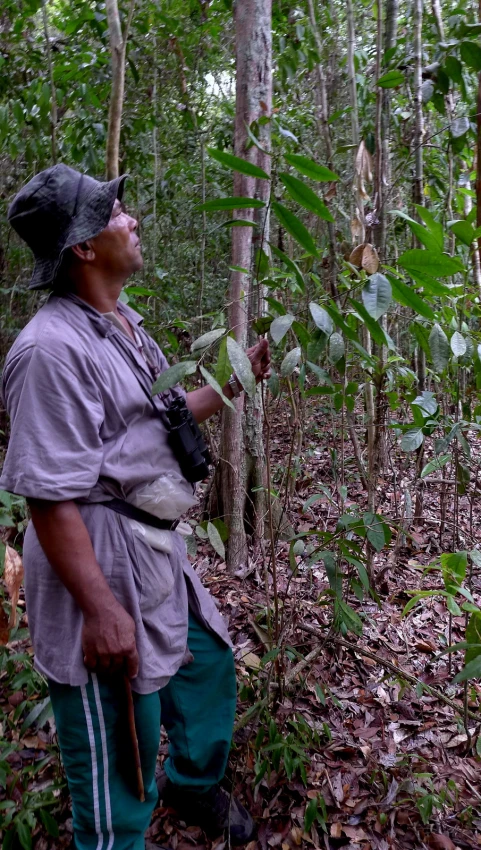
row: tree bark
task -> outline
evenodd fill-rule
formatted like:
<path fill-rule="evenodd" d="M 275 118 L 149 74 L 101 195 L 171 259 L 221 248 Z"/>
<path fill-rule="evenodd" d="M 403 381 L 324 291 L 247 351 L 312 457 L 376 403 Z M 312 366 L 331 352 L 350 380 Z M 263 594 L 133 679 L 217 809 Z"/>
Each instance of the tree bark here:
<path fill-rule="evenodd" d="M 225 520 L 229 528 L 227 563 L 231 571 L 242 569 L 247 563 L 246 511 L 251 529 L 256 532 L 256 497 L 250 491 L 253 483 L 263 487 L 262 438 L 262 412 L 258 394 L 255 399 L 245 401 L 243 395 L 235 401 L 235 413 L 227 408 L 223 412 L 221 443 L 221 499 Z M 236 112 L 234 138 L 234 154 L 259 165 L 270 173 L 270 156 L 263 154 L 255 145 L 246 150 L 248 139 L 246 128 L 263 116 L 270 116 L 272 107 L 272 40 L 271 31 L 272 9 L 271 0 L 240 0 L 235 7 L 236 47 Z M 232 274 L 229 295 L 229 322 L 237 342 L 244 347 L 248 344 L 250 322 L 261 307 L 262 295 L 256 282 L 255 260 L 253 256 L 253 227 L 234 227 L 232 231 L 232 265 L 252 270 L 250 275 L 235 270 Z M 268 199 L 269 183 L 236 172 L 234 178 L 234 196 Z M 260 219 L 258 247 L 266 246 L 268 239 L 268 212 Z M 235 217 L 253 219 L 252 210 L 241 210 Z M 268 133 L 264 131 L 263 146 L 269 143 Z"/>
<path fill-rule="evenodd" d="M 135 5 L 135 0 L 131 0 L 125 29 L 123 35 L 118 6 L 118 0 L 106 0 L 106 8 L 108 23 L 112 68 L 112 80 L 109 112 L 107 142 L 106 165 L 107 180 L 112 180 L 119 176 L 119 154 L 125 82 L 125 65 L 127 41 Z"/>

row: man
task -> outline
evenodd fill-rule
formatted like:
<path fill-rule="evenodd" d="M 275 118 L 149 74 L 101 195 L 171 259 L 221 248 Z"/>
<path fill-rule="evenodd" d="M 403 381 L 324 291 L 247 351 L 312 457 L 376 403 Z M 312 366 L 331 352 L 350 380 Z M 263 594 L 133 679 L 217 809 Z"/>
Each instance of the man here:
<path fill-rule="evenodd" d="M 245 809 L 219 786 L 226 767 L 235 710 L 235 675 L 228 633 L 214 603 L 187 560 L 182 537 L 174 530 L 179 512 L 173 505 L 192 495 L 169 441 L 166 412 L 175 399 L 184 399 L 198 423 L 222 407 L 220 396 L 207 386 L 186 394 L 178 387 L 151 398 L 152 382 L 168 366 L 159 348 L 142 329 L 140 316 L 117 300 L 128 277 L 143 267 L 136 222 L 121 205 L 125 177 L 103 184 L 60 164 L 37 175 L 20 191 L 9 209 L 9 221 L 36 255 L 31 289 L 52 289 L 54 293 L 18 337 L 7 357 L 3 379 L 4 397 L 11 420 L 11 434 L 0 487 L 26 497 L 33 517 L 26 533 L 24 551 L 26 599 L 37 667 L 48 679 L 60 747 L 72 798 L 76 850 L 144 850 L 144 834 L 158 799 L 155 772 L 161 721 L 169 733 L 170 748 L 161 785 L 163 800 L 215 834 L 229 825 L 232 840 L 242 843 L 250 839 L 254 824 Z M 124 674 L 130 677 L 146 802 L 137 797 L 128 734 Z M 168 494 L 157 517 L 135 507 L 139 492 L 148 492 L 158 481 Z M 257 381 L 269 376 L 269 349 L 264 340 L 247 352 Z M 234 375 L 223 391 L 230 399 L 240 391 Z"/>

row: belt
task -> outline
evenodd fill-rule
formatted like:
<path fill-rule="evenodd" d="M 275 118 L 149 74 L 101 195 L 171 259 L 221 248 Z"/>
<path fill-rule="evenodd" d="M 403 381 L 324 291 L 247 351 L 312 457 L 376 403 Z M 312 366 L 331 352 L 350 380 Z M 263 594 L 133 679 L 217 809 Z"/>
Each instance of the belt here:
<path fill-rule="evenodd" d="M 115 498 L 100 504 L 124 516 L 155 528 L 163 530 L 175 530 L 180 520 L 178 519 L 175 520 L 161 519 L 121 499 Z"/>

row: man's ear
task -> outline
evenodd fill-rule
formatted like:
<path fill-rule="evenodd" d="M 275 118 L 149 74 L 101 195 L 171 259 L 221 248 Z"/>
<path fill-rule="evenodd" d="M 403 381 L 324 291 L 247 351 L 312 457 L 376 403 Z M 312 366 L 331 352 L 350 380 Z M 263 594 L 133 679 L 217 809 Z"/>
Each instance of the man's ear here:
<path fill-rule="evenodd" d="M 86 241 L 71 247 L 71 250 L 77 258 L 85 262 L 92 262 L 95 258 L 95 252 L 90 241 Z"/>

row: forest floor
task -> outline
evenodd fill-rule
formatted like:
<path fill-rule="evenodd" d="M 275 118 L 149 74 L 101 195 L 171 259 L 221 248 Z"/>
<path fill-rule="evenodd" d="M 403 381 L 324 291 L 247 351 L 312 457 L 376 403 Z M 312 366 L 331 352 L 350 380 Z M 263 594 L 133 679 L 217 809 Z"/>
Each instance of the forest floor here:
<path fill-rule="evenodd" d="M 208 543 L 201 543 L 194 561 L 199 575 L 219 602 L 233 639 L 240 694 L 236 732 L 228 774 L 231 784 L 257 821 L 257 837 L 246 850 L 311 848 L 372 850 L 481 847 L 481 788 L 477 738 L 481 721 L 481 686 L 471 682 L 466 696 L 470 713 L 467 732 L 463 723 L 463 686 L 450 684 L 463 663 L 463 653 L 440 654 L 444 646 L 464 639 L 466 617 L 452 617 L 451 623 L 442 597 L 429 597 L 403 618 L 402 611 L 416 589 L 442 588 L 440 575 L 422 571 L 443 551 L 453 551 L 451 508 L 449 503 L 444 537 L 439 531 L 439 486 L 425 487 L 423 520 L 415 522 L 401 547 L 394 536 L 390 546 L 374 557 L 379 602 L 349 594 L 348 602 L 363 620 L 362 636 L 346 633 L 344 645 L 332 628 L 332 605 L 323 562 L 311 565 L 299 555 L 295 573 L 289 558 L 289 543 L 279 541 L 277 555 L 278 588 L 283 624 L 283 652 L 274 658 L 265 627 L 266 596 L 264 556 L 254 553 L 245 574 L 233 577 Z M 3 738 L 16 746 L 5 758 L 10 771 L 8 796 L 21 809 L 23 792 L 41 793 L 60 775 L 52 720 L 19 734 L 21 722 L 35 702 L 31 678 L 20 679 L 25 666 L 18 653 L 32 654 L 25 629 L 8 648 L 11 665 L 0 673 L 0 708 L 4 711 Z M 311 446 L 298 473 L 286 515 L 295 532 L 336 528 L 336 506 L 319 485 L 335 490 L 333 464 L 340 468 L 328 427 L 313 413 L 308 422 L 305 445 Z M 170 809 L 156 809 L 147 839 L 181 850 L 224 850 L 224 839 L 208 840 L 198 827 L 186 827 Z M 379 513 L 399 522 L 400 494 L 413 478 L 414 461 L 395 449 L 387 476 L 378 485 Z M 63 850 L 70 845 L 72 828 L 67 793 L 57 790 L 59 837 L 51 838 L 41 823 L 32 830 L 35 850 Z M 459 548 L 473 549 L 481 516 L 480 504 L 463 496 L 459 518 Z M 271 439 L 275 481 L 284 475 L 289 448 L 288 426 L 279 419 Z M 346 442 L 344 466 L 348 493 L 346 504 L 367 511 L 366 498 Z M 481 574 L 473 571 L 472 592 L 478 604 L 481 599 Z M 321 498 L 303 512 L 306 499 L 320 491 Z M 472 452 L 477 463 L 481 454 L 479 440 Z M 168 742 L 162 739 L 159 758 L 165 757 Z M 0 810 L 6 794 L 0 788 Z M 308 663 L 296 667 L 307 655 Z"/>

